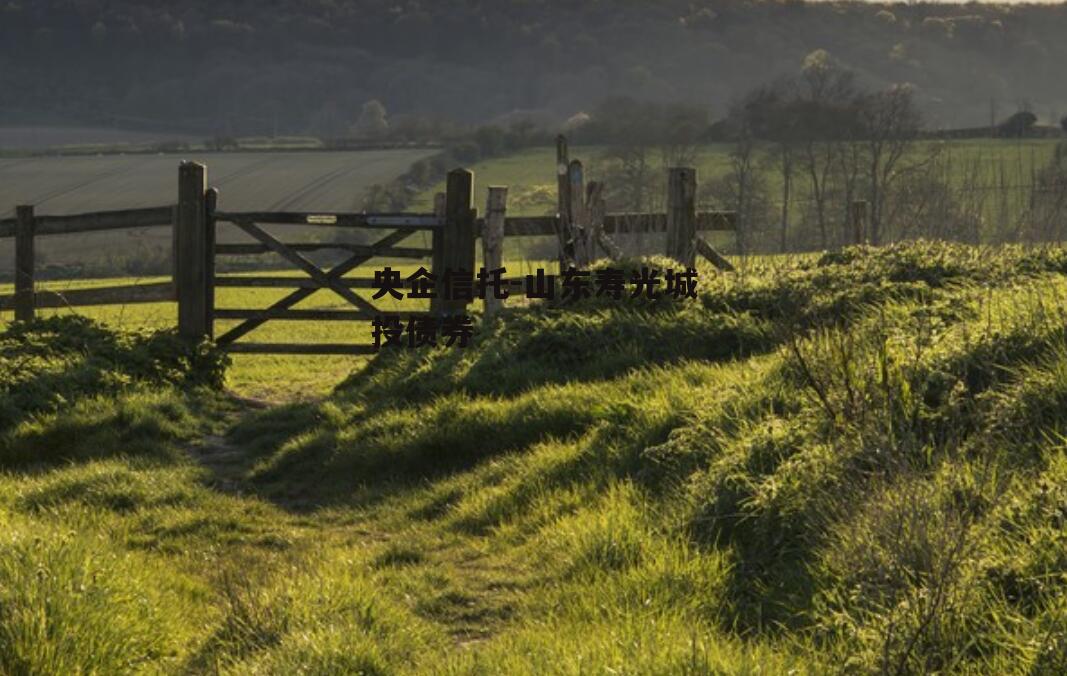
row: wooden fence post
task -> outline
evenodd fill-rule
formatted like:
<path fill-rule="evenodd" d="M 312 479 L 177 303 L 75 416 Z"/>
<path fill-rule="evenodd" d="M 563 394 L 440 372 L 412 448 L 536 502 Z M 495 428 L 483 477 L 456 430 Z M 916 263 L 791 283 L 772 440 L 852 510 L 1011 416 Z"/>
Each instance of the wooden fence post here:
<path fill-rule="evenodd" d="M 443 314 L 442 277 L 445 265 L 444 259 L 445 253 L 446 227 L 437 228 L 432 231 L 432 239 L 431 243 L 432 253 L 431 272 L 437 276 L 436 289 L 436 296 L 430 301 L 430 312 L 436 315 Z M 447 218 L 446 200 L 447 198 L 445 192 L 439 192 L 434 195 L 434 215 L 438 218 L 443 220 Z"/>
<path fill-rule="evenodd" d="M 178 204 L 174 204 L 172 208 L 171 227 L 172 231 L 171 242 L 172 246 L 171 259 L 171 279 L 173 295 L 173 300 L 177 300 L 179 284 L 178 279 L 178 251 L 179 249 L 178 224 L 180 220 L 180 208 Z"/>
<path fill-rule="evenodd" d="M 571 193 L 570 167 L 567 138 L 560 134 L 556 140 L 557 178 L 557 234 L 559 241 L 559 255 L 561 270 L 569 261 L 573 260 L 573 250 L 568 240 L 571 233 L 572 214 L 571 209 L 572 202 Z"/>
<path fill-rule="evenodd" d="M 503 264 L 503 245 L 504 241 L 508 188 L 495 186 L 489 188 L 484 231 L 482 232 L 483 266 L 487 272 L 501 268 Z M 492 290 L 487 290 L 485 301 L 485 317 L 490 318 L 498 313 L 503 305 L 503 300 L 496 298 Z"/>
<path fill-rule="evenodd" d="M 183 162 L 179 169 L 179 194 L 177 230 L 177 270 L 178 330 L 181 337 L 191 340 L 198 341 L 211 334 L 210 264 L 213 252 L 209 250 L 210 238 L 207 208 L 207 173 L 204 165 L 193 162 Z"/>
<path fill-rule="evenodd" d="M 578 160 L 574 160 L 569 164 L 568 175 L 570 203 L 568 228 L 566 232 L 568 246 L 565 252 L 569 262 L 579 268 L 585 268 L 593 258 L 589 249 L 587 207 L 583 164 Z"/>
<path fill-rule="evenodd" d="M 586 207 L 589 221 L 589 253 L 592 260 L 597 259 L 596 248 L 598 244 L 611 259 L 618 260 L 623 257 L 621 249 L 604 233 L 604 222 L 607 214 L 606 207 L 606 202 L 603 196 L 604 184 L 596 181 L 590 181 L 587 185 Z"/>
<path fill-rule="evenodd" d="M 214 339 L 215 301 L 215 258 L 217 225 L 215 215 L 218 203 L 219 193 L 217 188 L 212 187 L 205 192 L 205 225 L 207 241 L 205 246 L 206 286 L 206 292 L 205 301 L 207 334 L 209 338 Z"/>
<path fill-rule="evenodd" d="M 443 296 L 444 290 L 443 278 L 447 270 L 457 271 L 465 270 L 475 274 L 476 211 L 472 208 L 473 198 L 473 173 L 465 169 L 456 169 L 448 173 L 446 196 L 446 223 L 443 234 L 443 243 L 440 268 L 433 270 L 438 277 L 438 297 Z M 443 315 L 460 315 L 465 314 L 469 300 L 452 300 L 444 299 L 440 306 Z"/>
<path fill-rule="evenodd" d="M 434 197 L 434 215 L 440 218 L 446 218 L 446 201 L 447 197 L 445 192 L 437 192 Z"/>
<path fill-rule="evenodd" d="M 667 209 L 667 234 L 666 255 L 688 267 L 695 267 L 696 211 L 696 170 L 691 168 L 671 168 L 669 171 Z"/>
<path fill-rule="evenodd" d="M 35 315 L 35 224 L 34 207 L 24 205 L 16 207 L 15 254 L 15 287 L 14 312 L 16 321 L 32 321 Z"/>
<path fill-rule="evenodd" d="M 853 244 L 859 245 L 864 243 L 865 239 L 865 232 L 868 213 L 868 202 L 861 200 L 852 202 L 850 211 L 852 231 Z"/>

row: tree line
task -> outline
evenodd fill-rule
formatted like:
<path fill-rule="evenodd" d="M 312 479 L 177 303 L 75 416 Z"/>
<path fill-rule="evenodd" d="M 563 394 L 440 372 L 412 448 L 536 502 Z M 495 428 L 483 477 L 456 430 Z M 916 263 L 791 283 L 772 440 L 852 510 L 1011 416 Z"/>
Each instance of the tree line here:
<path fill-rule="evenodd" d="M 880 87 L 890 82 L 912 82 L 917 102 L 934 126 L 958 127 L 982 125 L 991 101 L 1005 111 L 1027 97 L 1041 119 L 1058 120 L 1056 106 L 1067 106 L 1060 64 L 1067 60 L 1067 7 L 852 3 L 746 2 L 731 0 L 665 0 L 653 3 L 500 0 L 496 2 L 389 0 L 278 0 L 266 6 L 237 0 L 176 0 L 163 6 L 141 0 L 38 0 L 0 3 L 0 83 L 10 95 L 0 109 L 0 123 L 88 123 L 225 135 L 308 134 L 328 138 L 348 135 L 367 101 L 379 100 L 408 135 L 444 133 L 449 123 L 508 125 L 500 119 L 519 110 L 560 122 L 617 95 L 660 102 L 696 103 L 721 113 L 755 83 L 791 70 L 807 53 L 823 48 Z"/>

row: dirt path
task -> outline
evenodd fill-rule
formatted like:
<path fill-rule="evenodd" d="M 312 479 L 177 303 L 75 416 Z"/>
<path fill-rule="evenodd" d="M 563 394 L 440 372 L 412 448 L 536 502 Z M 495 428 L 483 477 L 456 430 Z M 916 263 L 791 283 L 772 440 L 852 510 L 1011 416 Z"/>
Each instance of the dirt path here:
<path fill-rule="evenodd" d="M 334 507 L 324 512 L 308 511 L 308 505 L 297 497 L 271 494 L 270 501 L 294 517 L 308 536 L 321 545 L 364 553 L 368 569 L 387 587 L 396 587 L 396 600 L 442 629 L 456 648 L 471 649 L 495 636 L 513 621 L 523 595 L 533 582 L 529 572 L 486 552 L 482 536 L 458 536 L 439 523 L 416 523 L 398 518 L 398 512 L 385 504 L 369 509 Z M 235 407 L 213 430 L 184 447 L 191 457 L 208 471 L 206 485 L 219 492 L 256 499 L 258 491 L 247 479 L 257 457 L 230 440 L 226 433 L 249 416 L 283 404 L 231 397 Z M 381 550 L 390 546 L 415 552 L 413 561 L 399 567 L 382 563 Z M 412 589 L 422 591 L 412 596 Z"/>

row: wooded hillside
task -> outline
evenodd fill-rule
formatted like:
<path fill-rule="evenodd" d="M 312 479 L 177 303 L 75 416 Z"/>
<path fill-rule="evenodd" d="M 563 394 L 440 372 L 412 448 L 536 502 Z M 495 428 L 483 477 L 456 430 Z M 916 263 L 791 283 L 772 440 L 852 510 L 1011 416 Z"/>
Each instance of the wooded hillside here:
<path fill-rule="evenodd" d="M 1043 120 L 1067 110 L 1067 91 L 1059 69 L 1067 59 L 1067 6 L 1053 6 L 895 5 L 709 0 L 667 0 L 660 2 L 533 0 L 355 0 L 275 0 L 271 2 L 178 0 L 164 6 L 144 0 L 10 0 L 0 4 L 0 87 L 5 93 L 0 123 L 105 123 L 207 133 L 313 133 L 326 136 L 346 135 L 358 121 L 363 103 L 376 98 L 386 106 L 392 125 L 426 126 L 430 117 L 480 123 L 515 110 L 540 110 L 561 120 L 614 95 L 709 105 L 718 113 L 754 85 L 797 70 L 805 55 L 821 48 L 877 87 L 890 82 L 914 82 L 924 111 L 934 127 L 988 124 L 992 100 L 1000 117 L 1026 103 Z"/>

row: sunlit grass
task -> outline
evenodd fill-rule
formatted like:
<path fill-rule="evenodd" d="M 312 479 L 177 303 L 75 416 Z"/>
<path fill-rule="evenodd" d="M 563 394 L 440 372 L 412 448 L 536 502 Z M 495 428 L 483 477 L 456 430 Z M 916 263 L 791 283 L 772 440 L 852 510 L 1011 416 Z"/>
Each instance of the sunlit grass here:
<path fill-rule="evenodd" d="M 709 280 L 698 301 L 682 307 L 532 307 L 510 311 L 464 354 L 442 352 L 379 358 L 323 398 L 253 412 L 209 390 L 174 385 L 151 368 L 127 373 L 106 361 L 57 354 L 84 370 L 63 387 L 71 401 L 9 399 L 14 425 L 0 439 L 0 672 L 577 674 L 772 673 L 1063 673 L 1067 636 L 1064 596 L 1066 475 L 1063 410 L 1067 402 L 1067 286 L 1063 253 L 920 244 L 810 258 L 759 261 L 761 272 Z M 28 359 L 39 348 L 32 342 L 12 346 L 0 359 Z M 299 365 L 258 372 L 300 383 Z M 266 299 L 255 291 L 233 302 Z"/>

